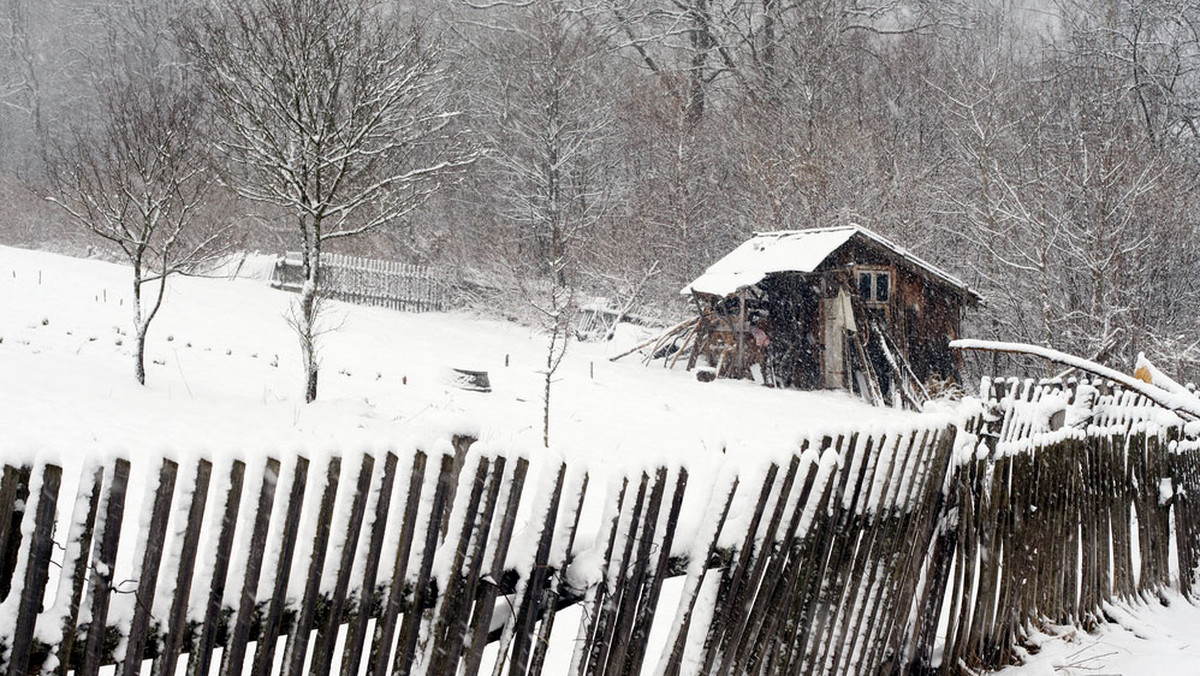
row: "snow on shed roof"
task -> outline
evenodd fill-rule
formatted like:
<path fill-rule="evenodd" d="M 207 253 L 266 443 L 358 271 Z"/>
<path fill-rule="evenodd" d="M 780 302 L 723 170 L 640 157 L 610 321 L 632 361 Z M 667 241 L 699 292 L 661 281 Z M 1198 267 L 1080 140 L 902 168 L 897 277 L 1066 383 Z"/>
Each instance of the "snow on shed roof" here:
<path fill-rule="evenodd" d="M 858 225 L 802 230 L 789 230 L 758 233 L 711 266 L 698 278 L 681 290 L 682 295 L 694 292 L 725 296 L 758 283 L 769 274 L 783 272 L 814 272 L 829 256 L 855 236 L 860 236 L 871 242 L 892 252 L 912 267 L 977 300 L 979 296 L 959 279 L 928 263 L 886 239 Z"/>

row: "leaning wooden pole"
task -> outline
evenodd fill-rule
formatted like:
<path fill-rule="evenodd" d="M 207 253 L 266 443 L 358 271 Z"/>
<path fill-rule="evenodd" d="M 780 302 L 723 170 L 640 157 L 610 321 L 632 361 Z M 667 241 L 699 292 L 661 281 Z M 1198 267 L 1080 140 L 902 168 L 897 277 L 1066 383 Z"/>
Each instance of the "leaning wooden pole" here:
<path fill-rule="evenodd" d="M 1020 354 L 1038 357 L 1100 377 L 1112 380 L 1148 398 L 1156 404 L 1191 420 L 1200 420 L 1200 398 L 1161 388 L 1097 363 L 1049 348 L 1030 344 L 968 339 L 961 339 L 950 342 L 950 347 L 961 350 L 973 350 L 997 353 Z"/>

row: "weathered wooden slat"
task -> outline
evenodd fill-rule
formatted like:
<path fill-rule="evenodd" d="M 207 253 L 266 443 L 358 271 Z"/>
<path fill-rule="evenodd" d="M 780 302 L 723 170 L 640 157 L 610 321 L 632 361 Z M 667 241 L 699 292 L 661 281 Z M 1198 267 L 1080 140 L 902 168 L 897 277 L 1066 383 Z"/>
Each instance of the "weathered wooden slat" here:
<path fill-rule="evenodd" d="M 711 673 L 719 655 L 730 620 L 734 615 L 732 600 L 736 597 L 755 552 L 755 545 L 760 521 L 774 486 L 779 467 L 772 462 L 765 475 L 762 489 L 748 525 L 744 541 L 738 549 L 736 562 L 723 571 L 714 608 L 714 613 L 705 639 L 703 673 Z"/>
<path fill-rule="evenodd" d="M 506 460 L 503 456 L 493 459 L 488 488 L 484 503 L 484 507 L 479 520 L 463 588 L 457 610 L 450 618 L 445 637 L 446 646 L 441 673 L 452 673 L 457 670 L 461 656 L 468 647 L 467 643 L 473 636 L 470 624 L 473 605 L 471 601 L 480 598 L 479 588 L 486 550 L 498 500 L 505 477 Z"/>
<path fill-rule="evenodd" d="M 173 630 L 164 633 L 164 643 L 159 655 L 154 661 L 151 672 L 152 676 L 174 676 L 178 660 L 187 632 L 182 629 L 186 624 L 189 597 L 191 593 L 196 560 L 211 479 L 212 463 L 201 459 L 197 464 L 195 479 L 181 547 L 172 604 L 167 617 L 166 626 Z"/>
<path fill-rule="evenodd" d="M 143 654 L 157 587 L 159 567 L 162 556 L 178 470 L 178 464 L 171 460 L 164 458 L 159 473 L 159 478 L 147 532 L 147 538 L 138 575 L 136 603 L 127 638 L 125 659 L 119 672 L 122 676 L 139 676 L 142 668 Z"/>
<path fill-rule="evenodd" d="M 460 673 L 471 675 L 479 673 L 483 654 L 489 634 L 495 605 L 500 591 L 500 580 L 504 572 L 507 555 L 515 527 L 517 513 L 528 469 L 528 459 L 519 458 L 509 483 L 504 516 L 498 533 L 489 571 L 483 593 L 477 598 L 471 622 L 470 646 L 463 664 Z"/>
<path fill-rule="evenodd" d="M 51 652 L 59 660 L 55 673 L 64 676 L 73 668 L 70 659 L 77 635 L 77 625 L 85 584 L 95 524 L 103 489 L 104 465 L 98 465 L 91 475 L 91 487 L 86 513 L 82 522 L 73 524 L 70 536 L 74 543 L 73 549 L 74 557 L 73 561 L 64 558 L 64 575 L 70 575 L 70 599 L 65 616 L 59 622 L 62 632 L 62 638 L 58 646 L 53 646 Z M 86 479 L 80 486 L 80 495 L 85 493 Z M 60 582 L 60 594 L 64 588 Z"/>
<path fill-rule="evenodd" d="M 32 666 L 31 661 L 34 631 L 37 618 L 42 609 L 43 596 L 47 582 L 52 551 L 55 514 L 62 477 L 62 469 L 54 465 L 45 465 L 42 470 L 31 539 L 16 620 L 12 635 L 13 641 L 9 655 L 8 672 L 9 676 L 25 676 Z"/>
<path fill-rule="evenodd" d="M 431 591 L 429 587 L 433 561 L 447 508 L 447 496 L 457 475 L 454 455 L 445 454 L 442 458 L 440 471 L 428 523 L 426 527 L 424 545 L 420 553 L 421 562 L 414 588 L 413 600 L 402 621 L 392 669 L 397 676 L 407 676 L 412 669 L 421 621 L 430 600 Z"/>
<path fill-rule="evenodd" d="M 209 592 L 205 607 L 205 614 L 196 645 L 188 664 L 187 676 L 208 676 L 220 620 L 230 561 L 240 508 L 245 472 L 245 465 L 241 460 L 232 462 L 230 473 L 230 486 L 226 496 L 221 528 L 215 552 Z"/>
<path fill-rule="evenodd" d="M 375 461 L 372 455 L 364 454 L 345 529 L 337 575 L 326 621 L 319 626 L 309 673 L 318 676 L 327 676 L 331 670 L 336 637 L 342 621 L 357 549 L 359 536 L 362 529 Z"/>
<path fill-rule="evenodd" d="M 589 668 L 591 653 L 599 619 L 601 605 L 604 601 L 609 565 L 618 542 L 621 526 L 623 522 L 625 500 L 629 486 L 628 477 L 622 477 L 621 482 L 611 514 L 606 506 L 604 520 L 609 524 L 605 550 L 598 566 L 597 583 L 589 587 L 581 603 L 582 611 L 573 653 L 570 673 L 576 676 L 584 676 Z"/>
<path fill-rule="evenodd" d="M 734 478 L 730 484 L 722 507 L 715 521 L 713 531 L 704 548 L 690 552 L 693 557 L 702 552 L 702 557 L 699 563 L 690 564 L 685 582 L 684 599 L 676 616 L 666 643 L 670 646 L 670 650 L 660 662 L 659 670 L 666 676 L 679 676 L 682 668 L 687 637 L 701 588 L 704 582 L 708 562 L 712 559 L 738 489 L 738 479 Z"/>
<path fill-rule="evenodd" d="M 342 675 L 357 676 L 365 643 L 368 620 L 373 614 L 375 588 L 395 481 L 398 458 L 394 453 L 388 451 L 384 463 L 384 469 L 377 495 L 371 530 L 357 604 L 348 624 L 346 645 L 343 650 Z"/>
<path fill-rule="evenodd" d="M 128 461 L 120 459 L 114 463 L 113 479 L 110 485 L 106 502 L 105 518 L 97 550 L 93 557 L 97 563 L 93 570 L 90 594 L 92 600 L 90 621 L 84 650 L 83 661 L 78 672 L 79 676 L 96 676 L 105 657 L 104 648 L 107 631 L 107 619 L 112 589 L 112 576 L 119 545 L 130 466 Z"/>
<path fill-rule="evenodd" d="M 26 466 L 18 467 L 5 464 L 0 482 L 0 601 L 6 600 L 11 590 L 12 580 L 18 561 L 21 538 L 21 523 L 26 510 L 15 508 L 19 504 L 25 504 L 29 495 L 30 468 Z"/>
<path fill-rule="evenodd" d="M 550 572 L 548 566 L 567 467 L 563 462 L 559 467 L 552 492 L 542 520 L 541 531 L 532 567 L 528 573 L 512 625 L 512 641 L 509 656 L 510 663 L 509 676 L 520 676 L 527 669 L 535 620 L 539 614 L 541 600 Z"/>
<path fill-rule="evenodd" d="M 414 455 L 405 509 L 398 539 L 398 545 L 382 617 L 377 619 L 368 665 L 368 676 L 385 676 L 389 671 L 390 657 L 398 619 L 405 595 L 405 581 L 414 538 L 427 461 L 425 452 L 417 451 Z"/>
<path fill-rule="evenodd" d="M 557 562 L 555 573 L 550 581 L 535 643 L 533 647 L 528 674 L 535 676 L 541 674 L 545 661 L 546 653 L 549 647 L 552 633 L 569 566 L 573 558 L 574 547 L 582 510 L 590 480 L 589 475 L 584 474 L 577 492 L 577 499 L 568 518 L 570 525 L 567 529 L 565 543 L 562 549 L 563 554 L 561 561 Z"/>
<path fill-rule="evenodd" d="M 283 676 L 299 676 L 305 672 L 305 660 L 317 606 L 321 599 L 321 584 L 333 522 L 334 510 L 341 473 L 341 457 L 331 457 L 327 466 L 326 481 L 316 525 L 316 531 L 310 555 L 311 557 L 304 592 L 298 612 L 286 642 L 283 671 Z"/>
<path fill-rule="evenodd" d="M 631 573 L 627 577 L 620 591 L 612 641 L 607 662 L 604 666 L 604 673 L 619 673 L 625 670 L 633 624 L 635 618 L 654 544 L 656 531 L 667 482 L 667 469 L 661 466 L 656 472 L 650 495 L 641 525 L 637 532 L 638 546 Z"/>
<path fill-rule="evenodd" d="M 293 471 L 285 518 L 280 537 L 280 548 L 275 570 L 274 582 L 266 615 L 257 639 L 253 661 L 254 674 L 268 674 L 274 667 L 274 658 L 288 597 L 287 593 L 293 567 L 293 561 L 306 490 L 310 461 L 298 455 Z"/>
<path fill-rule="evenodd" d="M 492 465 L 490 459 L 480 456 L 471 490 L 454 547 L 454 557 L 445 587 L 440 591 L 430 623 L 431 638 L 422 660 L 427 673 L 452 673 L 456 670 L 458 654 L 462 646 L 463 635 L 451 636 L 452 628 L 456 626 L 460 607 L 469 603 L 468 599 L 475 595 L 468 568 L 478 564 L 478 558 L 471 560 L 472 542 L 485 542 L 487 532 L 482 520 L 477 521 L 481 501 L 489 483 L 488 479 Z M 452 649 L 451 642 L 458 647 Z"/>
<path fill-rule="evenodd" d="M 672 495 L 672 500 L 664 527 L 663 535 L 656 544 L 659 550 L 657 561 L 649 574 L 648 580 L 637 608 L 630 641 L 630 651 L 625 667 L 622 671 L 623 676 L 631 676 L 641 672 L 648 645 L 650 631 L 656 615 L 662 585 L 668 571 L 672 548 L 689 476 L 686 468 L 680 468 Z"/>
<path fill-rule="evenodd" d="M 245 660 L 245 653 L 257 600 L 258 587 L 280 469 L 280 462 L 272 457 L 266 461 L 247 554 L 242 588 L 230 637 L 222 657 L 221 676 L 239 676 L 242 672 Z"/>
<path fill-rule="evenodd" d="M 613 639 L 619 597 L 615 599 L 604 599 L 606 594 L 618 595 L 629 572 L 642 514 L 645 505 L 649 476 L 643 471 L 627 524 L 619 539 L 621 557 L 614 570 L 611 565 L 615 561 L 609 560 L 607 578 L 601 595 L 597 600 L 595 617 L 587 646 L 588 651 L 587 674 L 602 674 Z"/>

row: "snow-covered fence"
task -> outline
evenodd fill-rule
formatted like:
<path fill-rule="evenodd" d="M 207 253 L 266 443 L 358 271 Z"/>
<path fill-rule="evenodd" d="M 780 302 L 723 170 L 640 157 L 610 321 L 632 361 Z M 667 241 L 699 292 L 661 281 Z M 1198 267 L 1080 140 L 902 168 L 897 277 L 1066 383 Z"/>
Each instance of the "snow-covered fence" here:
<path fill-rule="evenodd" d="M 690 483 L 687 470 L 662 468 L 593 487 L 585 473 L 545 466 L 527 487 L 528 461 L 471 448 L 463 437 L 434 463 L 424 453 L 344 456 L 311 462 L 300 455 L 259 461 L 159 460 L 154 467 L 118 460 L 72 467 L 69 473 L 52 464 L 5 468 L 0 486 L 0 582 L 12 589 L 0 604 L 7 673 L 96 673 L 102 664 L 117 664 L 117 674 L 139 674 L 145 660 L 153 674 L 173 674 L 183 658 L 189 674 L 237 673 L 343 674 L 554 673 L 598 674 L 639 673 L 643 665 L 668 673 L 726 673 L 749 664 L 783 673 L 876 670 L 915 650 L 925 624 L 910 621 L 932 598 L 923 551 L 935 533 L 954 437 L 952 428 L 816 438 L 784 463 L 697 492 L 707 515 L 680 519 Z M 589 494 L 601 499 L 600 514 L 581 520 Z M 667 578 L 675 578 L 672 601 L 659 603 Z M 572 606 L 573 621 L 555 626 L 559 611 Z M 667 637 L 649 641 L 655 623 Z"/>
<path fill-rule="evenodd" d="M 330 298 L 358 304 L 378 306 L 396 310 L 414 312 L 445 311 L 449 306 L 450 284 L 439 271 L 430 267 L 383 260 L 324 253 L 322 257 L 322 289 Z M 303 282 L 303 274 L 298 254 L 290 253 L 277 262 L 272 279 L 273 287 L 297 291 Z"/>
<path fill-rule="evenodd" d="M 1009 664 L 1026 630 L 1043 622 L 1094 626 L 1103 616 L 1105 602 L 1152 595 L 1171 584 L 1190 594 L 1200 554 L 1200 504 L 1191 496 L 1200 495 L 1200 452 L 1195 441 L 1186 439 L 1180 419 L 1137 394 L 1105 382 L 1009 380 L 984 382 L 991 411 L 963 441 L 973 453 L 964 453 L 949 502 L 958 524 L 940 535 L 945 544 L 934 568 L 944 568 L 948 614 L 944 624 L 943 673 L 958 673 Z"/>
<path fill-rule="evenodd" d="M 102 664 L 116 664 L 118 674 L 173 674 L 184 659 L 190 675 L 225 674 L 562 674 L 903 673 L 936 669 L 951 673 L 1006 663 L 1026 627 L 1040 620 L 1095 623 L 1106 601 L 1179 585 L 1187 592 L 1200 555 L 1200 451 L 1154 409 L 1104 386 L 1000 381 L 990 384 L 990 412 L 954 426 L 933 415 L 907 428 L 875 429 L 811 438 L 778 463 L 695 482 L 684 467 L 597 479 L 555 461 L 508 456 L 456 436 L 427 453 L 350 454 L 311 460 L 296 454 L 261 460 L 157 459 L 86 461 L 68 470 L 47 462 L 5 466 L 0 477 L 0 633 L 6 673 L 96 673 Z"/>

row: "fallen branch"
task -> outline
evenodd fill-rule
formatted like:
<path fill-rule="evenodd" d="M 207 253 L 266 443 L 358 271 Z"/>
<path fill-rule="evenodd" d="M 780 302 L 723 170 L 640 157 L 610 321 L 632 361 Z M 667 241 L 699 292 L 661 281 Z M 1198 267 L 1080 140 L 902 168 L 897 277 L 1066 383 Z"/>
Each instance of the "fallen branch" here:
<path fill-rule="evenodd" d="M 1072 367 L 1080 371 L 1111 380 L 1141 394 L 1160 406 L 1191 420 L 1200 420 L 1200 400 L 1193 396 L 1167 390 L 1097 363 L 1052 349 L 1030 344 L 964 339 L 950 342 L 953 349 L 1029 355 L 1039 357 L 1058 364 Z"/>
<path fill-rule="evenodd" d="M 699 320 L 693 317 L 678 324 L 673 327 L 634 347 L 623 353 L 610 358 L 610 361 L 614 362 L 622 358 L 640 350 L 680 330 L 685 328 L 692 323 Z"/>

